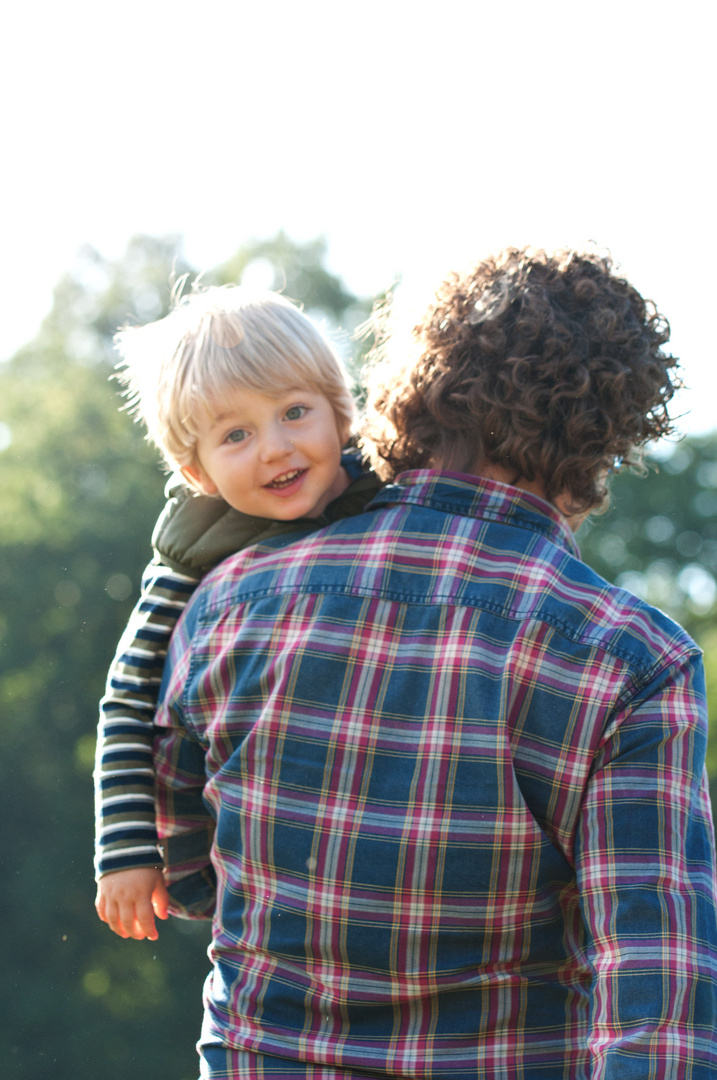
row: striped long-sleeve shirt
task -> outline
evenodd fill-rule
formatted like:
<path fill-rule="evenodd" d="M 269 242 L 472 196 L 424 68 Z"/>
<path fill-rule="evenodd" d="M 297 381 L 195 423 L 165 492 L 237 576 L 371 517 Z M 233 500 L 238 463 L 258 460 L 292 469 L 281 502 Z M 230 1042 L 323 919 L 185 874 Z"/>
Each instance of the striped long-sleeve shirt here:
<path fill-rule="evenodd" d="M 154 801 L 154 770 L 152 761 L 153 721 L 166 652 L 173 628 L 200 578 L 179 572 L 157 561 L 149 564 L 143 576 L 142 593 L 121 639 L 108 677 L 106 692 L 101 702 L 95 775 L 96 846 L 95 865 L 97 877 L 118 870 L 163 864 L 156 833 Z"/>
<path fill-rule="evenodd" d="M 279 552 L 263 544 L 223 563 L 198 588 L 172 638 L 157 721 L 155 749 L 160 834 L 187 846 L 187 866 L 174 868 L 182 903 L 213 907 L 208 870 L 216 876 L 216 905 L 202 1044 L 207 1058 L 225 1047 L 221 1077 L 372 1076 L 489 1080 L 704 1080 L 717 1074 L 717 934 L 714 839 L 705 776 L 706 716 L 701 653 L 682 629 L 656 610 L 596 576 L 579 559 L 565 521 L 542 500 L 516 489 L 464 475 L 408 472 L 374 500 L 372 513 L 346 520 Z M 210 857 L 191 841 L 208 825 L 217 827 Z"/>

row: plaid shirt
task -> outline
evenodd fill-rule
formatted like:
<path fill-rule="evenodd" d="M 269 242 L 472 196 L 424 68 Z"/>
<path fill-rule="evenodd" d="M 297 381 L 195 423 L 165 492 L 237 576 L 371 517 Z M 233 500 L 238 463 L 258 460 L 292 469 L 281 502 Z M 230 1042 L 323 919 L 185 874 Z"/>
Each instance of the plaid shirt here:
<path fill-rule="evenodd" d="M 704 768 L 707 723 L 701 657 L 690 637 L 667 617 L 601 579 L 582 563 L 564 520 L 539 498 L 499 483 L 425 471 L 404 474 L 373 501 L 374 512 L 340 522 L 279 552 L 264 544 L 224 562 L 200 586 L 175 631 L 166 668 L 155 746 L 160 834 L 186 858 L 173 888 L 180 904 L 210 910 L 213 875 L 217 888 L 203 1041 L 249 1051 L 259 1077 L 262 1054 L 324 1067 L 305 1074 L 539 1080 L 705 1078 L 717 1075 L 717 940 L 714 841 Z M 205 851 L 216 822 L 210 867 Z"/>

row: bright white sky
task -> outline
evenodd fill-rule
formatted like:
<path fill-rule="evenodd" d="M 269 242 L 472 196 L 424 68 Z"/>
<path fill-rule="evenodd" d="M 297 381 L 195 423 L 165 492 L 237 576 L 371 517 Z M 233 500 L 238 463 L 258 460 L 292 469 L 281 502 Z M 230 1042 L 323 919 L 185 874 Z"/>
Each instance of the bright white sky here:
<path fill-rule="evenodd" d="M 187 257 L 201 270 L 229 257 L 246 238 L 271 236 L 281 227 L 298 240 L 327 236 L 330 266 L 358 293 L 374 294 L 402 274 L 406 289 L 426 296 L 443 273 L 505 244 L 582 245 L 590 240 L 610 249 L 628 277 L 667 314 L 692 392 L 682 398 L 683 430 L 703 431 L 716 427 L 715 302 L 715 18 L 713 6 L 700 2 L 536 0 L 389 0 L 274 2 L 267 0 L 129 0 L 111 5 L 70 0 L 52 7 L 28 0 L 5 13 L 0 60 L 4 161 L 1 358 L 32 337 L 50 305 L 52 288 L 84 242 L 117 257 L 133 233 L 183 233 Z"/>

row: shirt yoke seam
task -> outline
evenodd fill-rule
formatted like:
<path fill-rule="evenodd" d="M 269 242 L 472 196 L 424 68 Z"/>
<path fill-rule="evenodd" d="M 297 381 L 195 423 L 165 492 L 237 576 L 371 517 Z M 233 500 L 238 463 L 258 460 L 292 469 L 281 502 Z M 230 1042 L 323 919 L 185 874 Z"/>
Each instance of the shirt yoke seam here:
<path fill-rule="evenodd" d="M 549 626 L 573 643 L 600 648 L 607 654 L 636 667 L 635 678 L 630 680 L 635 687 L 634 692 L 651 681 L 655 673 L 692 655 L 699 655 L 701 651 L 696 645 L 690 646 L 686 643 L 672 647 L 645 670 L 638 655 L 634 652 L 609 643 L 592 634 L 581 634 L 555 616 L 540 610 L 531 613 L 527 620 L 525 611 L 478 599 L 462 598 L 438 594 L 428 598 L 424 595 L 394 590 L 378 590 L 365 587 L 313 583 L 309 585 L 277 585 L 243 592 L 241 597 L 232 597 L 230 608 L 270 597 L 325 594 L 352 596 L 427 607 L 449 604 L 457 608 L 470 608 L 487 611 L 512 621 L 537 621 Z M 227 610 L 226 597 L 209 602 L 209 597 L 202 597 L 202 611 L 198 613 L 198 622 L 203 624 L 205 620 Z M 624 691 L 620 696 L 621 701 L 625 696 Z"/>

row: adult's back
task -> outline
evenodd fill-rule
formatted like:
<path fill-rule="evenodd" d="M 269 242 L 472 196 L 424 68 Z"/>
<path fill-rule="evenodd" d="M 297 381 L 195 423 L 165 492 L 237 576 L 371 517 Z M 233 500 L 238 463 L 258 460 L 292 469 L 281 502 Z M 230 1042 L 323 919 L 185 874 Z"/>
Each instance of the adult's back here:
<path fill-rule="evenodd" d="M 376 500 L 377 509 L 275 553 L 265 546 L 223 564 L 205 586 L 172 650 L 181 656 L 165 699 L 187 730 L 167 733 L 157 768 L 169 786 L 187 782 L 188 762 L 177 749 L 196 738 L 195 783 L 216 817 L 217 918 L 205 1037 L 251 1052 L 390 1076 L 546 1076 L 561 1063 L 570 1077 L 588 1076 L 620 1030 L 619 1044 L 608 1053 L 626 1068 L 647 1039 L 683 1062 L 694 1052 L 682 1023 L 689 998 L 692 1030 L 712 1039 L 712 958 L 700 954 L 713 914 L 709 805 L 704 788 L 689 786 L 690 765 L 704 754 L 705 728 L 699 652 L 680 628 L 627 593 L 606 584 L 576 558 L 571 532 L 545 501 L 494 481 L 427 472 L 408 473 Z"/>

